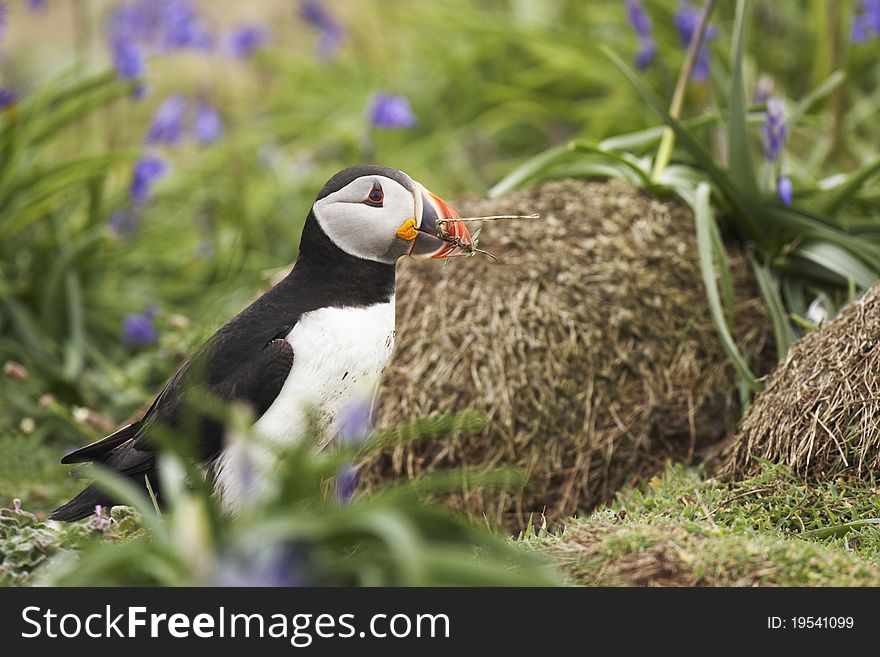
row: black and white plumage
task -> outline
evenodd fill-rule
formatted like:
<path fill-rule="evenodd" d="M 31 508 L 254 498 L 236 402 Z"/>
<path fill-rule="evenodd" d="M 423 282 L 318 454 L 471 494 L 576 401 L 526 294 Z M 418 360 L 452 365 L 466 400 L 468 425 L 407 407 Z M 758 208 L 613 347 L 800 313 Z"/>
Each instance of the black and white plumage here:
<path fill-rule="evenodd" d="M 280 444 L 302 437 L 315 410 L 323 435 L 335 436 L 342 410 L 360 396 L 374 394 L 393 349 L 394 323 L 395 262 L 401 257 L 444 258 L 466 250 L 448 242 L 438 229 L 438 221 L 458 218 L 450 206 L 400 171 L 378 166 L 349 167 L 332 177 L 321 190 L 307 217 L 300 242 L 300 253 L 290 274 L 217 331 L 171 378 L 141 419 L 96 442 L 66 455 L 61 463 L 98 462 L 144 486 L 146 477 L 154 490 L 160 491 L 155 428 L 177 430 L 195 426 L 198 458 L 206 465 L 226 509 L 237 510 L 256 484 L 241 481 L 223 424 L 197 413 L 185 400 L 198 388 L 223 401 L 249 404 L 256 419 L 253 430 L 268 441 Z M 51 519 L 72 521 L 91 515 L 97 505 L 113 506 L 114 500 L 93 484 L 51 514 Z M 471 241 L 463 222 L 449 221 L 444 224 L 444 234 L 452 234 L 463 244 Z M 272 467 L 269 449 L 261 466 Z"/>

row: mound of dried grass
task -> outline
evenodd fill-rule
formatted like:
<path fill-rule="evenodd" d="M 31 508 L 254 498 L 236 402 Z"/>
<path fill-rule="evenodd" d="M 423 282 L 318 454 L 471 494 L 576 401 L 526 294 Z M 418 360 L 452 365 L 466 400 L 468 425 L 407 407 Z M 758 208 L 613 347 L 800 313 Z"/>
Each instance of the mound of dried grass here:
<path fill-rule="evenodd" d="M 490 423 L 482 433 L 444 437 L 391 448 L 362 467 L 364 485 L 455 467 L 489 468 L 508 464 L 525 470 L 530 480 L 523 490 L 510 492 L 464 489 L 450 496 L 449 503 L 510 527 L 522 527 L 532 514 L 546 513 L 549 522 L 609 499 L 617 489 L 635 477 L 659 471 L 668 458 L 688 459 L 701 447 L 726 437 L 734 427 L 736 381 L 711 322 L 698 270 L 692 214 L 682 205 L 660 202 L 623 183 L 554 182 L 501 200 L 458 202 L 461 215 L 540 212 L 541 220 L 485 225 L 480 245 L 501 258 L 500 264 L 481 256 L 446 263 L 406 261 L 398 274 L 397 349 L 380 391 L 379 423 L 387 426 L 429 415 L 475 410 L 487 413 Z M 732 258 L 738 292 L 737 337 L 746 354 L 762 351 L 770 331 L 741 258 Z"/>
<path fill-rule="evenodd" d="M 731 478 L 758 471 L 760 459 L 781 463 L 806 476 L 823 478 L 845 472 L 861 476 L 880 472 L 880 285 L 847 307 L 835 319 L 793 344 L 784 362 L 767 378 L 765 390 L 757 396 L 744 418 L 739 432 L 724 451 L 721 473 Z"/>

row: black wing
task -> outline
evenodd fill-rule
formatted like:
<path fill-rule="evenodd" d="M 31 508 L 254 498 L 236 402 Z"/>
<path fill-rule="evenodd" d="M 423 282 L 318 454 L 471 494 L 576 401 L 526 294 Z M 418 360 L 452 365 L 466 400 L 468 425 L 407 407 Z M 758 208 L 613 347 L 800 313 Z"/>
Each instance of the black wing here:
<path fill-rule="evenodd" d="M 155 423 L 172 430 L 182 426 L 198 427 L 198 452 L 203 461 L 210 462 L 220 453 L 223 443 L 223 426 L 218 421 L 203 417 L 187 417 L 194 410 L 186 408 L 184 401 L 188 392 L 200 384 L 210 394 L 224 401 L 236 401 L 250 404 L 257 418 L 266 412 L 280 392 L 293 364 L 294 352 L 289 342 L 282 338 L 275 338 L 244 360 L 239 353 L 235 367 L 211 368 L 209 361 L 207 380 L 196 377 L 194 373 L 202 362 L 223 357 L 209 344 L 182 367 L 160 393 L 141 419 L 96 442 L 70 453 L 62 459 L 62 464 L 89 461 L 99 462 L 142 485 L 146 476 L 154 489 L 158 490 L 155 451 L 150 439 L 150 427 Z M 110 506 L 114 502 L 102 491 L 92 484 L 69 502 L 55 510 L 49 518 L 59 520 L 74 520 L 91 515 L 96 505 Z M 187 420 L 194 420 L 196 424 L 187 426 Z"/>

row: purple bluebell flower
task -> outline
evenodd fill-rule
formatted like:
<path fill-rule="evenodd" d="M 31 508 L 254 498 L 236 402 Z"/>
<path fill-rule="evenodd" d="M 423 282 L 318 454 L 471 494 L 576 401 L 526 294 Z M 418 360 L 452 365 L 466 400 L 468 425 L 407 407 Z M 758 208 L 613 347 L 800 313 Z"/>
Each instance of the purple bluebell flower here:
<path fill-rule="evenodd" d="M 269 33 L 265 26 L 253 24 L 239 26 L 234 28 L 227 33 L 226 38 L 227 47 L 230 54 L 235 57 L 244 58 L 250 57 L 253 53 L 262 48 L 269 42 Z"/>
<path fill-rule="evenodd" d="M 851 32 L 851 39 L 853 43 L 860 44 L 868 40 L 871 36 L 875 37 L 880 37 L 880 0 L 861 0 L 859 8 L 854 17 Z"/>
<path fill-rule="evenodd" d="M 123 79 L 135 79 L 143 76 L 145 66 L 144 61 L 145 53 L 165 52 L 179 48 L 210 49 L 213 45 L 213 36 L 199 16 L 191 0 L 128 0 L 115 8 L 108 19 L 107 32 L 115 67 Z"/>
<path fill-rule="evenodd" d="M 656 46 L 653 40 L 644 40 L 640 42 L 640 47 L 635 57 L 635 65 L 641 70 L 647 69 L 652 63 L 656 54 Z"/>
<path fill-rule="evenodd" d="M 112 43 L 120 39 L 146 45 L 155 42 L 159 25 L 151 8 L 147 3 L 140 0 L 134 0 L 119 5 L 111 12 L 107 25 L 108 38 Z"/>
<path fill-rule="evenodd" d="M 6 109 L 8 107 L 14 104 L 18 99 L 18 95 L 11 89 L 3 87 L 5 88 L 0 88 L 0 110 Z"/>
<path fill-rule="evenodd" d="M 325 8 L 320 0 L 300 0 L 300 17 L 319 31 L 319 38 L 316 48 L 319 55 L 329 59 L 335 55 L 344 39 L 345 33 L 342 26 Z"/>
<path fill-rule="evenodd" d="M 337 477 L 337 498 L 341 503 L 346 504 L 350 503 L 354 497 L 359 481 L 359 473 L 356 467 L 352 466 L 342 467 Z"/>
<path fill-rule="evenodd" d="M 188 0 L 160 0 L 157 8 L 162 39 L 160 47 L 165 50 L 188 48 L 199 50 L 209 50 L 213 45 L 213 37 L 205 24 L 200 18 L 193 3 Z"/>
<path fill-rule="evenodd" d="M 200 145 L 209 145 L 215 142 L 223 136 L 223 121 L 218 111 L 206 102 L 201 101 L 197 103 L 194 125 L 194 130 L 196 139 Z"/>
<path fill-rule="evenodd" d="M 345 408 L 340 419 L 338 434 L 338 439 L 342 445 L 360 444 L 366 440 L 372 432 L 372 398 L 368 396 L 362 396 L 357 398 Z M 341 503 L 349 503 L 353 497 L 357 487 L 359 476 L 357 468 L 351 464 L 340 469 L 337 480 L 337 496 Z"/>
<path fill-rule="evenodd" d="M 13 498 L 13 512 L 17 515 L 21 513 L 21 508 L 22 504 L 21 499 L 17 498 Z"/>
<path fill-rule="evenodd" d="M 108 222 L 109 227 L 112 232 L 123 237 L 129 237 L 134 234 L 138 227 L 139 219 L 137 211 L 133 208 L 129 207 L 114 212 Z"/>
<path fill-rule="evenodd" d="M 778 161 L 787 140 L 786 111 L 785 101 L 780 98 L 769 98 L 767 102 L 766 118 L 763 130 L 764 140 L 764 158 L 771 162 Z"/>
<path fill-rule="evenodd" d="M 366 396 L 356 399 L 345 408 L 341 416 L 338 431 L 340 441 L 344 444 L 357 444 L 362 442 L 372 433 L 372 399 Z"/>
<path fill-rule="evenodd" d="M 675 24 L 679 34 L 681 48 L 688 48 L 691 42 L 697 33 L 702 16 L 703 10 L 693 6 L 690 0 L 680 0 L 678 10 L 675 15 Z M 717 37 L 717 30 L 716 26 L 708 25 L 705 31 L 703 41 L 698 52 L 691 76 L 692 80 L 701 82 L 707 80 L 709 76 L 709 56 L 707 42 Z"/>
<path fill-rule="evenodd" d="M 162 144 L 173 145 L 178 143 L 182 135 L 187 108 L 187 102 L 181 94 L 174 94 L 165 99 L 160 105 L 149 126 L 145 139 L 146 145 L 155 145 Z"/>
<path fill-rule="evenodd" d="M 157 341 L 158 334 L 154 324 L 155 313 L 156 311 L 155 306 L 150 305 L 140 313 L 126 315 L 123 321 L 122 340 L 125 345 L 130 346 L 145 346 L 153 344 Z"/>
<path fill-rule="evenodd" d="M 374 94 L 370 101 L 369 112 L 369 120 L 374 127 L 390 129 L 405 128 L 412 128 L 416 126 L 418 121 L 412 110 L 410 103 L 405 96 L 383 94 Z"/>
<path fill-rule="evenodd" d="M 44 10 L 47 6 L 47 0 L 27 0 L 27 6 L 30 11 L 40 11 Z"/>
<path fill-rule="evenodd" d="M 303 545 L 293 542 L 260 545 L 246 554 L 228 554 L 223 556 L 217 569 L 218 577 L 212 584 L 218 586 L 247 587 L 287 587 L 304 586 L 309 584 L 305 574 L 307 570 L 304 565 L 307 555 Z"/>
<path fill-rule="evenodd" d="M 144 55 L 140 47 L 133 41 L 123 37 L 119 37 L 113 40 L 112 47 L 112 52 L 113 64 L 120 78 L 127 80 L 135 80 L 141 78 L 145 72 L 145 60 Z"/>
<path fill-rule="evenodd" d="M 758 79 L 753 93 L 752 100 L 753 104 L 765 104 L 772 94 L 775 86 L 775 82 L 772 76 L 766 73 L 762 73 Z"/>
<path fill-rule="evenodd" d="M 784 100 L 776 97 L 771 97 L 766 100 L 766 117 L 763 129 L 763 154 L 766 160 L 774 166 L 774 170 L 778 176 L 776 183 L 776 193 L 784 205 L 789 206 L 793 203 L 793 189 L 792 182 L 789 177 L 779 173 L 781 168 L 781 158 L 787 138 L 786 107 Z"/>
<path fill-rule="evenodd" d="M 168 166 L 165 160 L 156 155 L 150 154 L 146 154 L 139 159 L 135 165 L 130 188 L 130 196 L 137 203 L 142 203 L 147 200 L 154 184 L 167 170 Z"/>
<path fill-rule="evenodd" d="M 779 177 L 777 185 L 777 192 L 780 199 L 785 206 L 791 206 L 793 201 L 793 187 L 791 179 L 787 176 L 783 175 Z"/>
<path fill-rule="evenodd" d="M 639 40 L 639 50 L 636 55 L 635 60 L 636 66 L 640 69 L 646 69 L 652 62 L 656 53 L 656 45 L 653 38 L 652 23 L 650 18 L 642 5 L 641 0 L 627 0 L 627 14 L 630 23 L 637 35 Z"/>

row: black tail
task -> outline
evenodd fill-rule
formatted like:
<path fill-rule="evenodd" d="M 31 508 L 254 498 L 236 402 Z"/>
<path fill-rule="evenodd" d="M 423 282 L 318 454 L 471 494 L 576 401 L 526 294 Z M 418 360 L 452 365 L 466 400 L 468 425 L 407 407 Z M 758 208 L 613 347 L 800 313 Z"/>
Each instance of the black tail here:
<path fill-rule="evenodd" d="M 100 505 L 108 507 L 112 506 L 114 503 L 111 498 L 94 484 L 90 485 L 68 502 L 54 510 L 49 517 L 50 520 L 67 521 L 75 521 L 87 517 L 95 512 L 96 506 Z"/>

